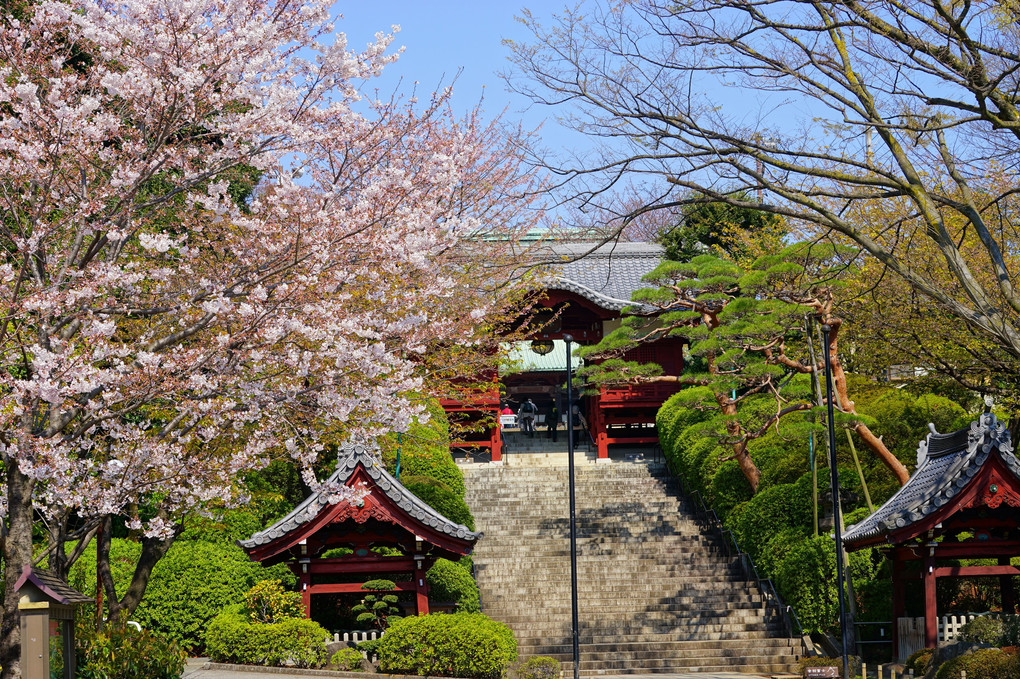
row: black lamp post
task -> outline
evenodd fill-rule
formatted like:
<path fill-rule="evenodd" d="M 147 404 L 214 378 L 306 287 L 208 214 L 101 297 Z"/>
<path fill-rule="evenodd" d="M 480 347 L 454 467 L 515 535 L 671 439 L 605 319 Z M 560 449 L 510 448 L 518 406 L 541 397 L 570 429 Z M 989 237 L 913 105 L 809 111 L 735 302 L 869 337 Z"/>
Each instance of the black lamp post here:
<path fill-rule="evenodd" d="M 831 358 L 829 348 L 829 340 L 830 326 L 824 323 L 821 327 L 823 334 L 823 348 L 827 396 L 827 413 L 830 466 L 830 477 L 833 506 L 834 532 L 836 555 L 838 605 L 839 604 L 842 645 L 843 677 L 850 679 L 848 651 L 849 640 L 846 622 L 846 613 L 844 587 L 844 565 L 841 529 L 841 506 L 839 494 L 838 472 L 835 448 L 834 405 Z"/>
<path fill-rule="evenodd" d="M 575 501 L 574 456 L 574 431 L 573 408 L 571 344 L 573 339 L 571 335 L 563 335 L 566 346 L 567 380 L 567 424 L 569 507 L 569 526 L 571 577 L 572 650 L 573 658 L 573 679 L 579 679 L 579 636 L 577 584 L 577 563 Z"/>

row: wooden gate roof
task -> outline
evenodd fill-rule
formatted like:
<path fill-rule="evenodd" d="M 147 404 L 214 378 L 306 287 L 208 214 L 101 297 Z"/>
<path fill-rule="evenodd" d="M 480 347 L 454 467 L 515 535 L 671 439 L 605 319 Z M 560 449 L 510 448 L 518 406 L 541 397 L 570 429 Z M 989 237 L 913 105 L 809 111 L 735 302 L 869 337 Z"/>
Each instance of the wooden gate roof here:
<path fill-rule="evenodd" d="M 859 523 L 849 528 L 844 538 L 847 548 L 851 550 L 877 544 L 901 544 L 927 532 L 951 516 L 964 509 L 980 507 L 995 509 L 1004 504 L 1015 508 L 1020 506 L 1020 464 L 1014 454 L 1009 433 L 1004 424 L 998 422 L 994 414 L 986 413 L 968 427 L 952 433 L 940 434 L 933 430 L 919 445 L 917 455 L 917 469 L 905 485 L 875 512 Z"/>
<path fill-rule="evenodd" d="M 382 467 L 377 450 L 347 444 L 340 451 L 337 470 L 327 479 L 320 491 L 311 495 L 288 514 L 269 527 L 238 543 L 254 560 L 263 561 L 281 554 L 333 523 L 348 521 L 363 523 L 372 519 L 395 525 L 450 554 L 461 555 L 470 553 L 474 543 L 483 535 L 446 518 L 409 491 Z M 340 500 L 336 493 L 329 491 L 341 486 L 363 489 L 369 493 L 362 499 L 354 501 Z"/>

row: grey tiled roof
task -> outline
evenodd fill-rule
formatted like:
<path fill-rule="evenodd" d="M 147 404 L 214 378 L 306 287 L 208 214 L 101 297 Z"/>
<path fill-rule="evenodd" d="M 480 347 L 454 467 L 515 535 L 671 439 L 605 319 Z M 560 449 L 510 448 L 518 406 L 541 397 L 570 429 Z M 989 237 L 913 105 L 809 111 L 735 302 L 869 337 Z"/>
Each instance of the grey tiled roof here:
<path fill-rule="evenodd" d="M 379 460 L 378 449 L 344 444 L 338 455 L 338 468 L 323 485 L 326 489 L 344 485 L 359 466 L 364 468 L 380 490 L 406 513 L 421 523 L 437 531 L 459 539 L 473 542 L 483 536 L 481 532 L 473 532 L 465 526 L 450 521 L 410 492 L 385 470 Z M 242 548 L 251 549 L 267 544 L 293 531 L 318 516 L 326 506 L 334 504 L 326 493 L 320 492 L 310 496 L 287 515 L 265 530 L 256 533 L 246 540 L 236 541 Z"/>
<path fill-rule="evenodd" d="M 664 248 L 654 243 L 607 243 L 596 248 L 593 243 L 575 243 L 553 242 L 548 247 L 549 259 L 551 263 L 549 268 L 554 277 L 545 286 L 550 289 L 559 289 L 576 293 L 604 309 L 617 310 L 632 305 L 631 296 L 636 290 L 650 286 L 641 279 L 659 264 L 664 256 Z"/>
<path fill-rule="evenodd" d="M 965 488 L 987 459 L 992 449 L 997 449 L 1006 466 L 1020 479 L 1020 464 L 1014 454 L 1008 430 L 991 414 L 983 414 L 978 421 L 972 422 L 969 427 L 949 434 L 939 434 L 933 430 L 919 445 L 917 456 L 918 467 L 906 484 L 881 507 L 861 522 L 849 528 L 843 539 L 849 543 L 866 540 L 910 525 L 921 520 L 948 502 Z"/>

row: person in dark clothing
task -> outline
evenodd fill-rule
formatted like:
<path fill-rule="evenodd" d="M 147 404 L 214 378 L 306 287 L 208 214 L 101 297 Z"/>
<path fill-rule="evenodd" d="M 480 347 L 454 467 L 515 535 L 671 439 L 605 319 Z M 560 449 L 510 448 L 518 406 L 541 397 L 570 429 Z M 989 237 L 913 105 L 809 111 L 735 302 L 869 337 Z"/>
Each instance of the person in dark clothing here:
<path fill-rule="evenodd" d="M 522 433 L 526 433 L 530 438 L 534 438 L 535 427 L 534 427 L 535 419 L 538 413 L 538 408 L 529 397 L 521 406 L 519 410 L 519 416 L 520 426 Z"/>
<path fill-rule="evenodd" d="M 557 441 L 559 417 L 559 409 L 554 399 L 548 405 L 545 411 L 545 420 L 547 431 L 546 438 L 551 438 L 553 442 Z"/>
<path fill-rule="evenodd" d="M 573 435 L 573 443 L 575 447 L 579 446 L 581 435 L 587 428 L 587 423 L 576 402 L 572 408 L 568 435 Z"/>

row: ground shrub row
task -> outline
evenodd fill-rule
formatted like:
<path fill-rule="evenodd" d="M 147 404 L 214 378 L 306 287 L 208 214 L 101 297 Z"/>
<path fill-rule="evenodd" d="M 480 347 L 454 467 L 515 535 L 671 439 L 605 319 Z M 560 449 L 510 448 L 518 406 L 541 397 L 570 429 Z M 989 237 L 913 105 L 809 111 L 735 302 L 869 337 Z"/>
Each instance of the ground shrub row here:
<path fill-rule="evenodd" d="M 663 451 L 672 469 L 714 509 L 745 551 L 751 555 L 763 576 L 771 578 L 787 604 L 793 605 L 805 632 L 831 631 L 838 626 L 838 607 L 835 586 L 835 551 L 825 521 L 830 506 L 824 422 L 812 422 L 810 414 L 787 416 L 764 436 L 750 443 L 749 453 L 762 474 L 758 492 L 754 493 L 734 460 L 729 460 L 733 450 L 722 444 L 728 420 L 696 406 L 706 398 L 700 387 L 687 388 L 670 398 L 658 412 L 657 425 Z M 944 396 L 894 388 L 850 375 L 850 392 L 864 421 L 911 471 L 915 465 L 917 444 L 928 432 L 929 421 L 941 432 L 957 430 L 973 418 L 962 405 Z M 890 576 L 883 558 L 868 548 L 851 554 L 848 566 L 854 585 L 854 600 L 859 621 L 891 619 Z M 837 453 L 845 524 L 850 525 L 868 515 L 863 485 L 847 443 L 843 424 L 837 421 Z M 892 473 L 857 438 L 856 445 L 865 482 L 876 508 L 899 488 Z M 748 431 L 775 413 L 775 401 L 769 397 L 751 397 L 742 402 L 740 418 Z M 822 531 L 815 537 L 813 523 L 812 456 L 816 463 Z M 948 612 L 959 591 L 940 591 L 940 610 Z M 908 614 L 921 608 L 921 601 L 908 600 Z"/>

